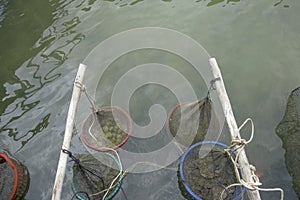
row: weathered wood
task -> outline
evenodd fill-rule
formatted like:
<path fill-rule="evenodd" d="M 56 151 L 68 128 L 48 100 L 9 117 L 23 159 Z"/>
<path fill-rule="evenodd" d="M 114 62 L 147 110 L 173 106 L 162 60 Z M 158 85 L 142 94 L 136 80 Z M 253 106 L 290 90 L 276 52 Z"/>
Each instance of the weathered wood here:
<path fill-rule="evenodd" d="M 74 84 L 71 101 L 70 104 L 66 123 L 65 130 L 64 138 L 62 146 L 62 149 L 64 149 L 68 150 L 71 142 L 74 124 L 75 114 L 76 114 L 77 106 L 80 97 L 81 89 L 75 84 Z M 52 195 L 52 200 L 59 200 L 61 199 L 61 195 L 62 187 L 65 175 L 66 166 L 68 157 L 69 156 L 61 151 L 60 152 L 60 156 L 58 164 L 56 176 Z M 80 64 L 75 80 L 75 83 L 82 83 L 85 71 L 86 70 L 86 66 L 82 64 Z"/>
<path fill-rule="evenodd" d="M 220 80 L 219 80 L 214 83 L 216 88 L 217 94 L 220 100 L 223 110 L 227 124 L 228 125 L 232 140 L 241 138 L 240 135 L 236 121 L 233 113 L 230 101 L 227 94 L 221 73 L 216 60 L 215 58 L 210 58 L 209 61 L 214 78 L 220 78 Z M 249 163 L 244 149 L 242 149 L 240 155 L 238 159 L 238 163 L 240 164 L 240 168 L 241 174 L 243 178 L 246 182 L 252 182 L 251 177 L 251 172 Z M 260 196 L 259 191 L 255 190 L 254 191 L 248 190 L 247 189 L 247 193 L 250 200 L 261 200 Z"/>

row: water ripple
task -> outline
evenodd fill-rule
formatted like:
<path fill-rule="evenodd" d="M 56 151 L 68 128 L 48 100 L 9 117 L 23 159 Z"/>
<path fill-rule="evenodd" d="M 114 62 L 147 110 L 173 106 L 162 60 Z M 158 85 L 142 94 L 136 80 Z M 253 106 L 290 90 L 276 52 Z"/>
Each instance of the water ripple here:
<path fill-rule="evenodd" d="M 4 20 L 5 16 L 5 7 L 7 6 L 8 2 L 7 0 L 1 0 L 0 3 L 0 29 L 1 27 L 1 22 Z"/>
<path fill-rule="evenodd" d="M 33 48 L 40 50 L 36 55 L 26 61 L 16 70 L 15 75 L 16 83 L 5 83 L 6 94 L 2 101 L 7 105 L 0 117 L 0 130 L 1 134 L 5 134 L 14 141 L 12 151 L 18 151 L 24 147 L 27 143 L 37 135 L 45 130 L 51 122 L 53 113 L 52 108 L 50 114 L 49 109 L 67 95 L 66 91 L 59 90 L 65 87 L 61 87 L 56 83 L 63 84 L 59 80 L 63 73 L 68 73 L 64 70 L 60 69 L 74 49 L 85 37 L 82 33 L 78 32 L 77 27 L 81 22 L 77 12 L 82 9 L 92 5 L 93 1 L 81 1 L 67 0 L 55 5 L 58 6 L 53 13 L 53 24 L 44 30 L 40 38 L 35 43 Z M 56 95 L 58 93 L 63 95 Z"/>

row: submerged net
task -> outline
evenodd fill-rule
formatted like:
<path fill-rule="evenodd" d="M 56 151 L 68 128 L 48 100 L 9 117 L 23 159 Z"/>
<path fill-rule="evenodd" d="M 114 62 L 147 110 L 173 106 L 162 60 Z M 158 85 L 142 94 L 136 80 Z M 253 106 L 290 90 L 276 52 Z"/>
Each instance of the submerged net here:
<path fill-rule="evenodd" d="M 188 148 L 191 140 L 193 145 L 198 142 L 203 141 L 207 133 L 210 124 L 212 113 L 212 109 L 211 100 L 207 97 L 204 99 L 200 100 L 196 102 L 178 105 L 172 110 L 170 114 L 168 119 L 168 123 L 167 127 L 170 133 L 176 140 L 176 142 Z M 196 134 L 192 132 L 196 130 Z"/>
<path fill-rule="evenodd" d="M 81 154 L 77 156 L 79 161 L 75 162 L 73 166 L 73 172 L 72 189 L 77 199 L 84 200 L 98 200 L 103 198 L 107 190 L 110 186 L 112 182 L 121 172 L 115 169 L 120 169 L 120 164 L 116 158 L 112 154 L 106 153 L 101 157 L 101 161 L 100 161 L 90 154 Z M 121 186 L 121 177 L 119 177 L 114 186 L 110 189 L 105 198 L 105 200 L 112 199 L 115 194 L 117 193 Z"/>
<path fill-rule="evenodd" d="M 7 154 L 3 153 L 0 152 L 0 195 L 1 199 L 17 200 L 22 199 L 23 199 L 28 190 L 29 184 L 29 173 L 26 167 L 21 163 L 14 159 L 9 157 Z"/>
<path fill-rule="evenodd" d="M 288 99 L 288 100 L 284 116 L 283 118 L 276 128 L 276 132 L 281 139 L 283 143 L 283 147 L 286 151 L 285 156 L 285 160 L 288 171 L 293 179 L 293 187 L 299 199 L 300 199 L 300 167 L 299 169 L 300 161 L 300 86 L 292 91 Z"/>
<path fill-rule="evenodd" d="M 8 163 L 3 158 L 1 163 L 1 160 L 0 163 L 0 169 L 1 175 L 0 182 L 0 193 L 3 199 L 9 199 L 12 193 L 13 193 L 14 183 L 14 172 L 13 170 Z"/>
<path fill-rule="evenodd" d="M 126 112 L 120 108 L 116 107 L 103 107 L 92 113 L 86 118 L 83 124 L 81 131 L 81 135 L 84 142 L 89 148 L 100 151 L 107 151 L 107 148 L 111 148 L 116 149 L 123 145 L 128 139 L 132 129 L 132 124 L 130 119 Z"/>
<path fill-rule="evenodd" d="M 183 156 L 180 163 L 180 181 L 182 193 L 187 199 L 202 199 L 206 200 L 227 199 L 225 200 L 240 199 L 241 197 L 241 187 L 233 187 L 225 188 L 228 186 L 237 182 L 235 175 L 235 170 L 232 162 L 229 156 L 224 150 L 225 146 L 220 143 L 212 142 L 204 142 L 202 143 L 198 143 L 192 146 Z M 184 188 L 181 186 L 184 185 Z"/>

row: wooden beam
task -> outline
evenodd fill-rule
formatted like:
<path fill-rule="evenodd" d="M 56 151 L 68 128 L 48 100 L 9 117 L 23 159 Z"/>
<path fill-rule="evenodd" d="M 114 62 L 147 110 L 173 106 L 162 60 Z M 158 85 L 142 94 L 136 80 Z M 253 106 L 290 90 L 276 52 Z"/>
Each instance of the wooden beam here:
<path fill-rule="evenodd" d="M 225 117 L 227 124 L 228 125 L 232 140 L 239 139 L 241 138 L 240 135 L 236 121 L 233 113 L 230 101 L 227 94 L 221 73 L 219 67 L 215 58 L 210 58 L 209 61 L 213 75 L 215 79 L 220 78 L 214 83 L 217 93 L 217 94 L 220 100 Z M 254 182 L 251 178 L 251 172 L 249 163 L 244 149 L 242 149 L 240 153 L 240 155 L 238 159 L 238 163 L 240 164 L 240 169 L 243 180 L 247 182 Z M 247 190 L 247 193 L 250 200 L 261 200 L 260 195 L 258 190 Z"/>
<path fill-rule="evenodd" d="M 66 123 L 65 130 L 64 138 L 62 146 L 62 149 L 66 149 L 67 150 L 69 149 L 72 137 L 75 116 L 77 108 L 77 105 L 80 97 L 81 89 L 78 85 L 74 84 L 73 89 L 72 96 L 70 104 Z M 52 195 L 52 200 L 60 200 L 61 198 L 61 194 L 65 173 L 68 156 L 68 155 L 60 151 L 60 156 L 58 164 L 56 176 Z M 75 83 L 82 83 L 84 75 L 86 68 L 86 66 L 80 63 L 79 68 L 75 79 Z"/>

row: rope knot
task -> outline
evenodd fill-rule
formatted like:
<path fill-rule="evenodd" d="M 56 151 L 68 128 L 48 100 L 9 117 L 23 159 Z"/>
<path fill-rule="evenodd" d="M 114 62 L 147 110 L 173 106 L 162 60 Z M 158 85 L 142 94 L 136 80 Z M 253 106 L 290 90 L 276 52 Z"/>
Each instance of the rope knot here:
<path fill-rule="evenodd" d="M 219 77 L 216 78 L 211 80 L 210 83 L 213 90 L 217 89 L 214 87 L 215 82 L 219 80 L 221 80 L 221 78 Z"/>
<path fill-rule="evenodd" d="M 85 92 L 86 90 L 86 89 L 85 85 L 78 81 L 75 81 L 74 84 L 76 87 L 80 88 L 81 91 Z"/>
<path fill-rule="evenodd" d="M 250 164 L 250 169 L 254 174 L 256 171 L 256 167 L 255 166 Z"/>
<path fill-rule="evenodd" d="M 92 109 L 95 113 L 97 111 L 96 104 L 95 106 L 95 101 L 92 97 L 88 92 L 85 85 L 80 82 L 75 80 L 74 85 L 80 89 L 86 96 L 92 107 Z"/>
<path fill-rule="evenodd" d="M 243 186 L 248 189 L 254 191 L 256 190 L 261 191 L 276 191 L 280 192 L 281 196 L 280 199 L 283 200 L 284 196 L 284 191 L 280 188 L 259 188 L 262 184 L 259 179 L 259 177 L 255 174 L 256 170 L 255 166 L 250 164 L 249 165 L 251 173 L 250 176 L 250 180 L 246 181 L 241 178 L 240 171 L 239 172 L 240 167 L 239 158 L 240 154 L 245 146 L 252 141 L 254 134 L 254 125 L 253 120 L 249 118 L 245 120 L 245 122 L 238 128 L 239 132 L 249 120 L 251 123 L 251 130 L 252 128 L 250 139 L 248 140 L 243 139 L 237 136 L 236 138 L 232 139 L 231 144 L 225 151 L 230 157 L 232 162 L 234 166 L 235 172 L 237 179 L 237 183 L 232 184 L 228 186 L 222 191 L 221 196 L 221 198 L 224 192 L 226 188 L 227 189 L 234 186 Z"/>
<path fill-rule="evenodd" d="M 231 141 L 231 145 L 234 146 L 245 146 L 247 144 L 249 144 L 247 143 L 249 142 L 244 139 L 235 139 Z"/>
<path fill-rule="evenodd" d="M 216 81 L 221 80 L 221 78 L 219 77 L 216 78 L 211 80 L 210 82 L 210 86 L 207 93 L 207 98 L 211 97 L 210 96 L 210 93 L 212 90 L 216 90 L 215 85 L 214 85 Z"/>
<path fill-rule="evenodd" d="M 68 154 L 68 155 L 71 159 L 71 161 L 73 161 L 80 166 L 82 166 L 80 164 L 80 160 L 73 155 L 72 152 L 71 152 L 66 149 L 62 149 L 62 152 L 66 154 Z"/>

